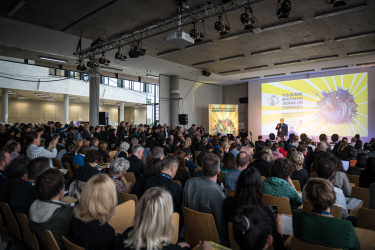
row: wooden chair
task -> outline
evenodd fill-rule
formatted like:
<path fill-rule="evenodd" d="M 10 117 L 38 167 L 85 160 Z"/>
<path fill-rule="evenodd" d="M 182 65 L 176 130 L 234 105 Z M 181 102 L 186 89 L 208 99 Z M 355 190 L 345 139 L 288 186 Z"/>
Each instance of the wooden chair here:
<path fill-rule="evenodd" d="M 22 241 L 21 237 L 21 233 L 17 222 L 12 212 L 8 203 L 0 202 L 0 207 L 5 217 L 7 223 L 7 227 L 12 234 L 18 239 L 21 241 Z"/>
<path fill-rule="evenodd" d="M 358 160 L 350 160 L 349 163 L 350 165 L 348 166 L 353 167 L 356 165 L 357 161 Z"/>
<path fill-rule="evenodd" d="M 355 184 L 354 183 L 350 183 L 351 190 L 353 187 L 355 187 Z"/>
<path fill-rule="evenodd" d="M 58 169 L 62 169 L 62 167 L 60 161 L 58 159 L 54 158 L 53 160 L 52 158 L 53 165 Z"/>
<path fill-rule="evenodd" d="M 73 177 L 73 173 L 72 168 L 71 168 L 69 163 L 65 162 L 62 162 L 62 163 L 64 167 L 64 169 L 66 169 L 69 171 L 65 174 L 65 178 L 66 176 L 67 178 L 72 179 Z"/>
<path fill-rule="evenodd" d="M 233 232 L 233 224 L 232 222 L 228 222 L 228 226 L 229 240 L 230 246 L 232 250 L 240 250 L 240 249 L 239 245 L 235 242 Z"/>
<path fill-rule="evenodd" d="M 278 213 L 281 214 L 287 214 L 292 215 L 289 199 L 285 197 L 280 197 L 263 194 L 263 202 L 264 206 L 272 205 L 276 205 L 278 210 Z"/>
<path fill-rule="evenodd" d="M 181 186 L 182 188 L 182 185 L 180 181 L 178 180 L 173 180 L 173 182 Z"/>
<path fill-rule="evenodd" d="M 85 250 L 84 248 L 77 245 L 71 242 L 64 236 L 62 236 L 63 241 L 65 246 L 67 250 Z"/>
<path fill-rule="evenodd" d="M 134 185 L 136 181 L 136 179 L 133 173 L 131 172 L 126 172 L 124 176 L 125 176 L 125 178 L 127 181 L 132 183 L 131 186 L 131 187 L 134 186 Z"/>
<path fill-rule="evenodd" d="M 42 242 L 43 249 L 54 250 L 60 250 L 59 246 L 58 246 L 56 241 L 53 235 L 50 230 L 44 229 L 38 234 L 41 244 Z"/>
<path fill-rule="evenodd" d="M 144 165 L 145 163 L 146 165 L 146 161 L 143 155 L 141 159 Z"/>
<path fill-rule="evenodd" d="M 235 195 L 235 191 L 227 190 L 227 197 L 234 197 Z"/>
<path fill-rule="evenodd" d="M 185 241 L 191 246 L 195 246 L 199 244 L 199 240 L 203 240 L 210 241 L 220 244 L 220 241 L 213 215 L 194 211 L 185 207 L 183 209 L 183 213 L 185 224 Z"/>
<path fill-rule="evenodd" d="M 125 230 L 133 225 L 133 222 L 135 214 L 135 202 L 132 200 L 128 201 L 117 206 L 116 206 L 115 210 L 115 214 L 108 223 L 111 227 L 117 230 L 125 231 Z"/>
<path fill-rule="evenodd" d="M 369 207 L 369 189 L 365 188 L 353 187 L 352 190 L 351 197 L 354 198 L 358 199 L 363 200 L 363 204 L 362 207 L 367 208 Z"/>
<path fill-rule="evenodd" d="M 74 171 L 80 167 L 78 164 L 74 163 L 72 163 L 72 165 L 73 171 Z M 102 164 L 101 162 L 100 164 Z"/>
<path fill-rule="evenodd" d="M 197 161 L 197 159 L 199 155 L 202 151 L 199 151 L 195 150 L 194 153 L 194 161 L 195 159 L 194 163 L 198 166 Z"/>
<path fill-rule="evenodd" d="M 138 202 L 138 198 L 137 196 L 133 194 L 129 194 L 117 191 L 119 192 L 117 192 L 118 196 L 118 205 L 119 205 L 126 202 L 130 200 L 133 200 L 135 202 L 135 206 L 136 206 Z"/>
<path fill-rule="evenodd" d="M 62 202 L 66 204 L 67 205 L 69 205 L 73 203 L 77 202 L 77 199 L 69 196 L 66 196 L 62 198 L 61 201 Z"/>
<path fill-rule="evenodd" d="M 26 245 L 29 249 L 34 250 L 39 250 L 39 244 L 35 233 L 32 233 L 29 227 L 29 220 L 27 216 L 25 214 L 19 213 L 15 212 L 17 213 L 15 213 L 19 223 L 21 229 L 23 234 L 23 238 Z"/>
<path fill-rule="evenodd" d="M 224 177 L 226 173 L 226 172 L 220 172 L 219 175 L 218 175 L 221 182 L 222 184 L 223 182 Z"/>
<path fill-rule="evenodd" d="M 112 160 L 113 159 L 109 157 L 105 158 L 107 159 L 107 163 L 110 163 Z"/>
<path fill-rule="evenodd" d="M 331 212 L 332 216 L 333 216 L 339 219 L 342 219 L 341 209 L 337 205 L 333 205 L 331 208 Z M 303 200 L 303 211 L 306 212 L 311 212 L 312 210 L 312 208 L 306 199 L 304 202 Z"/>
<path fill-rule="evenodd" d="M 361 246 L 361 250 L 374 250 L 375 244 L 375 231 L 370 230 L 356 227 L 354 229 L 356 233 L 359 240 L 360 246 Z"/>
<path fill-rule="evenodd" d="M 261 176 L 261 182 L 262 182 L 267 178 L 265 176 Z"/>
<path fill-rule="evenodd" d="M 294 185 L 296 190 L 298 191 L 302 191 L 300 185 L 299 181 L 297 180 L 292 180 L 293 185 Z"/>
<path fill-rule="evenodd" d="M 174 226 L 174 228 L 173 235 L 171 241 L 172 244 L 177 244 L 179 235 L 179 223 L 180 217 L 178 213 L 176 212 L 174 213 L 173 214 L 172 218 L 172 222 Z"/>
<path fill-rule="evenodd" d="M 149 154 L 148 157 L 148 161 L 152 160 L 152 158 Z"/>
<path fill-rule="evenodd" d="M 317 245 L 304 242 L 299 240 L 295 237 L 294 236 L 291 240 L 291 250 L 301 250 L 299 249 L 308 250 L 340 250 L 337 248 L 331 248 Z"/>
<path fill-rule="evenodd" d="M 371 230 L 375 231 L 375 210 L 366 208 L 360 208 L 358 213 L 357 222 L 357 227 Z"/>
<path fill-rule="evenodd" d="M 359 176 L 353 175 L 347 175 L 348 178 L 350 183 L 354 183 L 357 188 L 359 184 Z"/>
<path fill-rule="evenodd" d="M 118 151 L 112 151 L 108 153 L 111 159 L 113 160 L 114 159 L 117 152 Z"/>

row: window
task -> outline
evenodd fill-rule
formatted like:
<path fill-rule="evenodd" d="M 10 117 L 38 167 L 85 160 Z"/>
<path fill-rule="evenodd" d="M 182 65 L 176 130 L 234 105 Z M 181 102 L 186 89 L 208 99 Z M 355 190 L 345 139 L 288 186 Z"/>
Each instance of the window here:
<path fill-rule="evenodd" d="M 141 83 L 139 82 L 133 82 L 134 86 L 134 88 L 133 89 L 137 91 L 141 91 Z"/>
<path fill-rule="evenodd" d="M 69 78 L 71 78 L 80 79 L 80 75 L 79 72 L 69 71 Z"/>
<path fill-rule="evenodd" d="M 109 80 L 108 79 L 108 83 L 110 86 L 114 86 L 117 87 L 117 78 L 108 78 Z"/>
<path fill-rule="evenodd" d="M 81 73 L 81 80 L 83 80 L 87 82 L 88 80 L 89 82 L 89 74 L 87 74 Z"/>
<path fill-rule="evenodd" d="M 49 68 L 49 75 L 55 75 L 55 69 L 53 68 Z"/>
<path fill-rule="evenodd" d="M 128 89 L 132 88 L 130 86 L 130 81 L 128 80 L 124 80 L 124 88 Z"/>
<path fill-rule="evenodd" d="M 65 73 L 65 71 L 60 69 L 56 69 L 56 76 L 64 77 Z"/>
<path fill-rule="evenodd" d="M 154 105 L 147 105 L 146 110 L 146 123 L 151 126 L 153 125 L 154 121 Z"/>

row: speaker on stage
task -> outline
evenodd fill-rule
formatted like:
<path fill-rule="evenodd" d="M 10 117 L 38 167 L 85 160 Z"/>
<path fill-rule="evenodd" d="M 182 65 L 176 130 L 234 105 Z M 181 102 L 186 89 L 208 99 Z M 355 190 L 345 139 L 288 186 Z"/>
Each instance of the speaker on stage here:
<path fill-rule="evenodd" d="M 107 112 L 99 112 L 99 125 L 108 125 L 109 123 L 109 113 Z"/>
<path fill-rule="evenodd" d="M 179 114 L 178 116 L 179 120 L 179 124 L 182 125 L 187 125 L 188 123 L 188 115 L 186 114 Z"/>

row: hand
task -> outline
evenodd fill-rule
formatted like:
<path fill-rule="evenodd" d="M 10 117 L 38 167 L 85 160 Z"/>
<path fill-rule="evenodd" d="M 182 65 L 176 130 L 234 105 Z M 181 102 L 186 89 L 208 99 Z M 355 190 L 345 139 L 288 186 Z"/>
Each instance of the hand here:
<path fill-rule="evenodd" d="M 118 235 L 122 235 L 124 231 L 120 230 L 115 230 L 115 234 Z"/>
<path fill-rule="evenodd" d="M 276 214 L 275 217 L 276 222 L 279 226 L 279 222 L 282 226 L 284 224 L 284 220 L 283 219 L 280 215 L 281 214 Z"/>
<path fill-rule="evenodd" d="M 182 243 L 177 244 L 183 248 L 190 248 L 190 245 L 189 244 L 185 242 L 180 242 Z"/>
<path fill-rule="evenodd" d="M 49 150 L 53 148 L 54 147 L 54 143 L 53 142 L 55 141 L 51 141 L 49 144 L 48 148 Z"/>
<path fill-rule="evenodd" d="M 200 249 L 201 250 L 210 250 L 212 249 L 211 244 L 207 241 L 199 241 Z"/>
<path fill-rule="evenodd" d="M 288 177 L 287 179 L 287 183 L 288 182 L 290 186 L 294 187 L 294 185 L 290 177 Z"/>

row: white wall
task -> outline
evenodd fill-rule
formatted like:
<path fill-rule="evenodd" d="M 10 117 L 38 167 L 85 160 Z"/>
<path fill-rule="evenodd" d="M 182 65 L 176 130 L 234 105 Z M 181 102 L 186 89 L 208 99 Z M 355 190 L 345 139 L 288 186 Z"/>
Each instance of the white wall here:
<path fill-rule="evenodd" d="M 159 109 L 159 118 L 160 124 L 170 124 L 170 100 L 165 98 L 170 98 L 170 77 L 165 75 L 159 75 L 159 104 L 160 102 Z"/>

